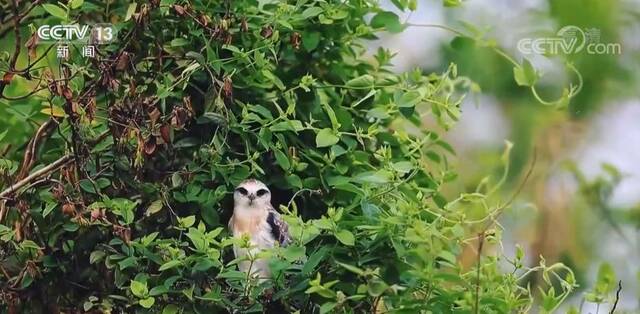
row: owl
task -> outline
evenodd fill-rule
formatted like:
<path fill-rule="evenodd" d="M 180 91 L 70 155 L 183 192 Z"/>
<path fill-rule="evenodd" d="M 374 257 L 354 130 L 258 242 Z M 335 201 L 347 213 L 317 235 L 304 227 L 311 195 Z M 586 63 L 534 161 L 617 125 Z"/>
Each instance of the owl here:
<path fill-rule="evenodd" d="M 234 244 L 234 252 L 236 259 L 248 255 L 253 256 L 262 251 L 273 247 L 277 244 L 284 247 L 289 244 L 291 240 L 288 231 L 288 226 L 271 204 L 271 192 L 265 184 L 255 179 L 249 179 L 242 182 L 234 191 L 234 207 L 233 214 L 229 222 L 229 229 L 234 237 L 241 238 L 246 235 L 250 241 L 250 248 L 243 248 Z M 253 261 L 247 260 L 239 262 L 239 270 L 263 281 L 270 278 L 270 271 L 267 259 L 258 259 Z"/>

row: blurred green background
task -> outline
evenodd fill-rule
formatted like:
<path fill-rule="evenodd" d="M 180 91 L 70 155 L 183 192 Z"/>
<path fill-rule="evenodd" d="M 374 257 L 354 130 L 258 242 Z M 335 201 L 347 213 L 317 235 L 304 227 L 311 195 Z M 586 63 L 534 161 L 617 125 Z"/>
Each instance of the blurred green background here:
<path fill-rule="evenodd" d="M 517 190 L 535 156 L 534 168 L 515 204 L 502 219 L 505 235 L 505 252 L 514 254 L 516 244 L 524 246 L 530 265 L 535 265 L 542 255 L 549 263 L 561 261 L 573 267 L 582 287 L 565 306 L 564 311 L 573 306 L 581 313 L 609 313 L 609 306 L 594 304 L 596 289 L 613 289 L 621 279 L 623 287 L 617 309 L 635 313 L 640 309 L 640 156 L 640 105 L 638 75 L 640 68 L 640 1 L 567 0 L 557 1 L 504 1 L 470 0 L 455 8 L 433 10 L 433 6 L 418 6 L 418 11 L 401 17 L 408 23 L 429 24 L 423 27 L 411 27 L 401 34 L 385 36 L 372 43 L 372 49 L 384 47 L 396 52 L 395 67 L 399 71 L 420 67 L 429 71 L 443 70 L 450 62 L 457 63 L 459 74 L 467 76 L 479 85 L 481 91 L 467 97 L 461 120 L 448 134 L 456 149 L 460 176 L 458 190 L 471 191 L 488 175 L 501 176 L 500 158 L 506 140 L 513 143 L 511 170 L 502 197 L 506 199 Z M 513 65 L 493 50 L 470 40 L 459 40 L 452 32 L 428 25 L 444 25 L 467 34 L 477 30 L 485 40 L 492 41 L 517 61 L 527 58 L 542 75 L 537 86 L 544 100 L 557 99 L 562 93 L 562 87 L 578 80 L 564 66 L 565 61 L 574 64 L 583 77 L 584 87 L 566 110 L 540 105 L 528 89 L 517 85 L 511 75 Z M 591 36 L 596 35 L 600 43 L 620 44 L 621 53 L 589 54 L 586 50 L 570 54 L 526 54 L 518 50 L 518 40 L 553 37 L 562 27 L 575 25 Z"/>

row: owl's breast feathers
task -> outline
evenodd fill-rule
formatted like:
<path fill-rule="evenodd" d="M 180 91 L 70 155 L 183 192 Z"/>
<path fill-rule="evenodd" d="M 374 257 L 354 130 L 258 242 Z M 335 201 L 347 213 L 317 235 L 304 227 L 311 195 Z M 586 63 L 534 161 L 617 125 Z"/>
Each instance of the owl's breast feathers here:
<path fill-rule="evenodd" d="M 247 234 L 256 242 L 260 243 L 260 242 L 264 243 L 265 237 L 271 238 L 267 242 L 278 242 L 281 246 L 285 246 L 289 244 L 291 240 L 288 230 L 288 225 L 282 218 L 278 212 L 272 208 L 263 213 L 248 216 L 234 214 L 229 222 L 229 226 L 234 236 L 238 237 Z"/>

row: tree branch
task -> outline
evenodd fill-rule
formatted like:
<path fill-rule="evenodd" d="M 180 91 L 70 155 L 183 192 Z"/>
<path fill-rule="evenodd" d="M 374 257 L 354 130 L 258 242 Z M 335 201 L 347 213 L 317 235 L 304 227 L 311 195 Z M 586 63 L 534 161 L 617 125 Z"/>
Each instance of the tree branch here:
<path fill-rule="evenodd" d="M 25 178 L 19 181 L 11 186 L 0 193 L 0 198 L 5 198 L 31 182 L 32 181 L 55 171 L 62 166 L 69 162 L 73 157 L 72 155 L 65 155 L 52 163 L 36 171 Z"/>

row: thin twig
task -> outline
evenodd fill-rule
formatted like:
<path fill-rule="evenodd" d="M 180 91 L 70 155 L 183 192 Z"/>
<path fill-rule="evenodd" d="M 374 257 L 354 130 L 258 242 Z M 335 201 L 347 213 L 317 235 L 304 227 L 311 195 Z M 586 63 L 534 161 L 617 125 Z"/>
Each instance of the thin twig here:
<path fill-rule="evenodd" d="M 537 151 L 534 146 L 533 154 L 533 158 L 523 180 L 520 183 L 516 190 L 511 196 L 506 203 L 496 209 L 496 214 L 486 227 L 482 231 L 483 234 L 488 231 L 488 230 L 499 217 L 503 214 L 504 210 L 512 204 L 515 200 L 517 196 L 521 193 L 529 179 L 534 169 L 537 162 Z"/>
<path fill-rule="evenodd" d="M 620 294 L 622 289 L 622 280 L 619 280 L 618 284 L 618 288 L 616 292 L 616 296 L 615 301 L 609 313 L 612 314 L 614 314 L 616 308 L 620 298 Z"/>
<path fill-rule="evenodd" d="M 13 0 L 14 12 L 14 22 L 15 44 L 15 49 L 13 54 L 9 62 L 10 71 L 15 71 L 16 63 L 21 50 L 21 42 L 20 29 L 20 25 L 22 18 L 21 14 L 19 13 L 19 9 L 18 0 Z"/>
<path fill-rule="evenodd" d="M 480 287 L 481 265 L 481 259 L 484 242 L 485 234 L 483 230 L 478 236 L 479 240 L 477 256 L 477 267 L 476 278 L 475 301 L 475 314 L 476 314 L 480 313 L 479 308 Z"/>

